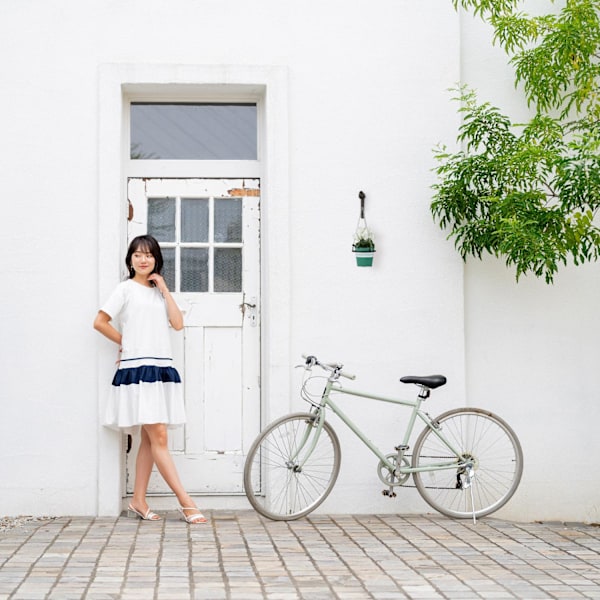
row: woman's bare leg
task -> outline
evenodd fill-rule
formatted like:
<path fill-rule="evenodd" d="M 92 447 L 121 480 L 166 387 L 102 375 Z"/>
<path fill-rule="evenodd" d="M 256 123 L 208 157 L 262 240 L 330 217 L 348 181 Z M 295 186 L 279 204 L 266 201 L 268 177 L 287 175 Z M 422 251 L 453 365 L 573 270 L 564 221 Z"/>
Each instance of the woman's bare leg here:
<path fill-rule="evenodd" d="M 141 442 L 138 451 L 136 461 L 136 473 L 134 485 L 134 490 L 131 505 L 141 513 L 145 515 L 149 508 L 146 499 L 146 495 L 149 482 L 154 461 L 152 454 L 150 440 L 148 435 L 142 427 L 141 434 Z"/>
<path fill-rule="evenodd" d="M 150 444 L 152 458 L 164 480 L 174 493 L 178 500 L 181 507 L 185 508 L 190 507 L 192 510 L 186 512 L 187 517 L 198 511 L 194 502 L 184 488 L 181 482 L 171 455 L 168 448 L 168 437 L 166 424 L 150 424 L 142 426 L 148 437 Z"/>

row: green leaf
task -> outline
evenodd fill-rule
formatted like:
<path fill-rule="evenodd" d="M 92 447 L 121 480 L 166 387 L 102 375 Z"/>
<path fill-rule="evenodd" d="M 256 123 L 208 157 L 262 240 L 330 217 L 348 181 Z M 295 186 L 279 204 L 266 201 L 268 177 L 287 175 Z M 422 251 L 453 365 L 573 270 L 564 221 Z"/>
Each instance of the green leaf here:
<path fill-rule="evenodd" d="M 441 144 L 435 152 L 437 181 L 433 186 L 431 209 L 435 221 L 445 230 L 463 259 L 473 256 L 480 258 L 486 253 L 503 258 L 508 266 L 515 269 L 516 279 L 530 273 L 551 283 L 560 266 L 571 261 L 575 264 L 597 259 L 600 254 L 600 230 L 593 224 L 600 205 L 600 0 L 567 0 L 560 9 L 549 0 L 549 14 L 530 16 L 517 10 L 521 2 L 505 0 L 453 0 L 454 6 L 471 11 L 490 23 L 494 29 L 494 41 L 503 47 L 515 69 L 515 84 L 523 86 L 527 102 L 537 112 L 527 123 L 515 124 L 490 103 L 478 101 L 474 91 L 463 85 L 453 89 L 463 121 L 456 136 L 463 149 L 453 153 Z"/>

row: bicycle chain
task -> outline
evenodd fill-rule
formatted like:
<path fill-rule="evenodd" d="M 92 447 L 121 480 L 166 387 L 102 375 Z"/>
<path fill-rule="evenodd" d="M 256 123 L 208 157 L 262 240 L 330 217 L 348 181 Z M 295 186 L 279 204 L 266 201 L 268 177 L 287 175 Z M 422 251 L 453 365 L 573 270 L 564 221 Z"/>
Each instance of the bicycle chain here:
<path fill-rule="evenodd" d="M 426 489 L 451 490 L 457 489 L 454 487 L 449 487 L 431 486 L 426 485 L 422 487 Z M 416 489 L 416 485 L 405 485 L 403 484 L 398 487 L 407 488 L 411 488 Z M 428 456 L 427 458 L 444 459 L 448 457 L 442 456 Z M 412 458 L 411 454 L 402 455 L 408 458 Z"/>
<path fill-rule="evenodd" d="M 426 489 L 450 490 L 454 490 L 458 488 L 455 487 L 451 487 L 431 486 L 422 486 Z M 394 485 L 393 487 L 407 488 L 411 488 L 416 489 L 416 485 L 409 485 L 402 484 L 398 485 Z"/>

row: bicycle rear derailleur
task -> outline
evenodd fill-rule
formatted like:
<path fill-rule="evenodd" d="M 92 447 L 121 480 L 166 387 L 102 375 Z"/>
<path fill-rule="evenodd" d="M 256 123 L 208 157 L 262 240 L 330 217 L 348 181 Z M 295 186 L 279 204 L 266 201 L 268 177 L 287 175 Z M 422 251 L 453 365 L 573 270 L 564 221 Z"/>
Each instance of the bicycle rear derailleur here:
<path fill-rule="evenodd" d="M 467 489 L 471 487 L 475 473 L 474 468 L 472 464 L 468 464 L 457 471 L 456 489 Z"/>

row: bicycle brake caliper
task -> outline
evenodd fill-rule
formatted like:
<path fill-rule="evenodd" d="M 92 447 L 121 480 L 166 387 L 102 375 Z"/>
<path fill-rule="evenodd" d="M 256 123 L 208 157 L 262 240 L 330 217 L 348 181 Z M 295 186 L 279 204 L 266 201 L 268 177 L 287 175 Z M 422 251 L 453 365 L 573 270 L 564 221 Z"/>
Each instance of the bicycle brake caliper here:
<path fill-rule="evenodd" d="M 431 419 L 430 415 L 427 413 L 425 413 L 425 414 L 431 423 L 432 427 L 437 430 L 442 428 L 441 427 L 439 421 Z"/>

